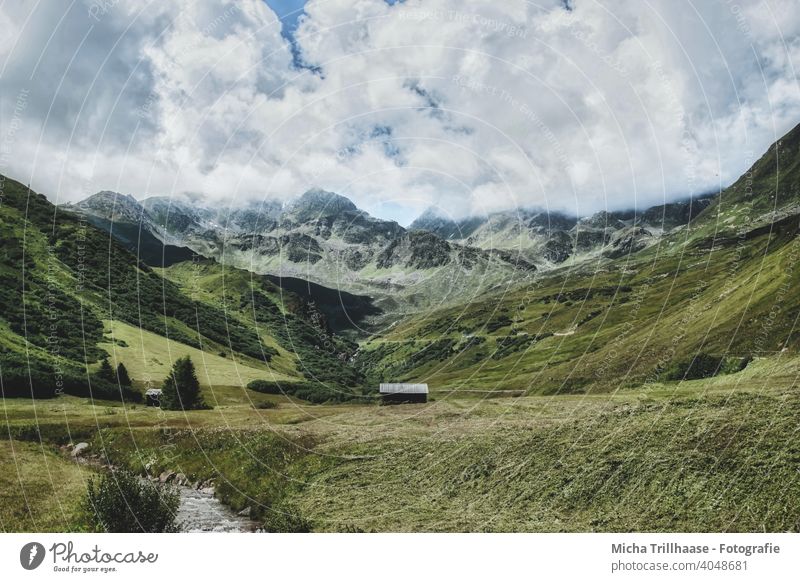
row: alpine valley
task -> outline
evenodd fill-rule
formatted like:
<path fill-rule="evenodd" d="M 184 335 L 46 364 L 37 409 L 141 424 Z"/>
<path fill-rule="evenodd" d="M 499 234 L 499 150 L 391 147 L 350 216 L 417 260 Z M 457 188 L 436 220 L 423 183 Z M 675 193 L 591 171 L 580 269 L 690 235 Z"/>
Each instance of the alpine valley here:
<path fill-rule="evenodd" d="M 78 500 L 87 474 L 64 453 L 83 440 L 89 457 L 147 476 L 203 484 L 213 481 L 218 499 L 272 531 L 799 531 L 800 527 L 800 446 L 796 443 L 800 333 L 800 125 L 772 146 L 736 183 L 718 192 L 649 208 L 607 211 L 582 218 L 528 208 L 455 219 L 429 209 L 407 228 L 369 215 L 339 194 L 313 189 L 286 203 L 268 199 L 226 208 L 199 194 L 141 198 L 105 191 L 62 207 L 10 178 L 3 178 L 0 220 L 2 287 L 0 297 L 0 368 L 7 430 L 0 476 L 0 523 L 5 531 L 80 529 Z M 167 411 L 141 405 L 144 391 L 162 384 L 175 360 L 191 357 L 208 410 Z M 378 406 L 378 382 L 426 382 L 432 391 L 427 405 Z M 97 376 L 104 360 L 124 364 L 132 379 L 131 387 Z M 26 467 L 27 503 L 14 503 L 14 464 Z M 54 497 L 52 474 L 58 474 L 59 494 Z"/>

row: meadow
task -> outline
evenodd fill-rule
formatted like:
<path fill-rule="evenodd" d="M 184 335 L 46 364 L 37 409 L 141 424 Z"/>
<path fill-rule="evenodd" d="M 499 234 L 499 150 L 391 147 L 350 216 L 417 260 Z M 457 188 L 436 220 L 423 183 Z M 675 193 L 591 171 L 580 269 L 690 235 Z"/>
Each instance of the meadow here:
<path fill-rule="evenodd" d="M 94 471 L 71 461 L 58 446 L 70 442 L 88 441 L 90 454 L 145 475 L 171 471 L 184 473 L 191 482 L 213 480 L 220 499 L 237 511 L 248 508 L 252 518 L 263 521 L 302 519 L 316 531 L 800 531 L 800 447 L 796 439 L 800 401 L 789 380 L 799 367 L 795 359 L 781 362 L 761 361 L 747 372 L 703 380 L 660 383 L 612 394 L 487 398 L 447 392 L 436 393 L 427 405 L 308 404 L 279 395 L 264 395 L 241 388 L 203 389 L 206 399 L 216 393 L 217 404 L 212 411 L 171 412 L 142 406 L 101 403 L 68 396 L 35 404 L 22 399 L 5 399 L 3 411 L 9 431 L 0 456 L 2 526 L 5 531 L 61 531 L 80 528 L 75 517 L 83 483 Z M 784 369 L 786 382 L 759 383 L 757 370 L 772 371 Z M 259 402 L 274 402 L 274 408 L 257 408 Z"/>

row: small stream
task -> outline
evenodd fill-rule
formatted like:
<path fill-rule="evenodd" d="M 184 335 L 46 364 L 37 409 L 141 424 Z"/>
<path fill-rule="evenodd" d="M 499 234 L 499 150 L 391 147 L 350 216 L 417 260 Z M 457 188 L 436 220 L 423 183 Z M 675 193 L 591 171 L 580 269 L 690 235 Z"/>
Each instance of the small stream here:
<path fill-rule="evenodd" d="M 239 516 L 232 510 L 223 504 L 208 490 L 199 490 L 189 487 L 179 486 L 180 500 L 176 521 L 180 526 L 180 532 L 253 532 L 256 528 L 256 524 L 246 517 Z"/>
<path fill-rule="evenodd" d="M 180 532 L 253 532 L 258 529 L 258 525 L 247 517 L 241 516 L 214 497 L 214 491 L 212 487 L 202 488 L 195 488 L 187 485 L 184 477 L 183 484 L 176 483 L 180 498 L 176 519 Z M 61 447 L 62 452 L 77 463 L 89 466 L 98 471 L 106 471 L 114 468 L 109 464 L 103 462 L 98 455 L 84 455 L 83 452 L 90 446 L 86 443 L 80 443 L 74 447 L 65 445 Z M 150 478 L 140 477 L 143 481 L 168 481 L 164 476 L 176 477 L 175 473 L 165 472 L 160 478 L 154 477 Z"/>

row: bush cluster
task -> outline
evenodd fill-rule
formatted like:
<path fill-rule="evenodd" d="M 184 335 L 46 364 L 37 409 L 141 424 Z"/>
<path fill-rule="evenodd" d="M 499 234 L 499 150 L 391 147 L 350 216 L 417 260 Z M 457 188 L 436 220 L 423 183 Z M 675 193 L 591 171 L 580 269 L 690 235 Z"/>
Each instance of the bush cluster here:
<path fill-rule="evenodd" d="M 180 498 L 177 488 L 167 485 L 157 485 L 127 470 L 115 469 L 97 479 L 92 479 L 88 482 L 86 495 L 83 505 L 84 513 L 89 526 L 93 531 L 113 533 L 157 533 L 177 531 L 176 516 Z"/>
<path fill-rule="evenodd" d="M 369 389 L 345 388 L 311 382 L 303 383 L 280 383 L 264 380 L 254 380 L 247 384 L 248 389 L 267 394 L 282 394 L 295 397 L 315 404 L 341 402 L 369 402 L 373 400 L 375 394 L 371 395 Z"/>
<path fill-rule="evenodd" d="M 701 352 L 689 359 L 679 361 L 674 363 L 664 371 L 663 375 L 666 380 L 695 380 L 713 377 L 717 375 L 735 373 L 743 370 L 753 358 L 749 356 L 743 358 L 733 357 L 720 357 Z"/>

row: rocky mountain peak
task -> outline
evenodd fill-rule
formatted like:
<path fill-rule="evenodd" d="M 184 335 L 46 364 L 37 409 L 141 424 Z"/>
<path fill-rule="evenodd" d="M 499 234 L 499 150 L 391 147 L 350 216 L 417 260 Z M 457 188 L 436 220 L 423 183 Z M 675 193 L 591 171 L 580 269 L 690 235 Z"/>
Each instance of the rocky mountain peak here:
<path fill-rule="evenodd" d="M 331 216 L 336 216 L 346 212 L 360 212 L 355 204 L 347 198 L 338 194 L 320 189 L 312 189 L 307 191 L 296 200 L 289 205 L 288 212 L 294 219 L 303 222 Z"/>
<path fill-rule="evenodd" d="M 579 222 L 581 226 L 603 229 L 608 228 L 616 230 L 623 228 L 626 225 L 612 213 L 607 211 L 600 211 L 587 218 L 582 218 Z"/>
<path fill-rule="evenodd" d="M 486 221 L 486 217 L 470 217 L 460 220 L 455 220 L 442 214 L 439 210 L 434 207 L 430 207 L 423 212 L 420 216 L 411 223 L 408 230 L 417 231 L 427 231 L 447 240 L 454 240 L 465 239 L 471 235 L 476 229 Z"/>
<path fill-rule="evenodd" d="M 71 206 L 73 208 L 87 213 L 97 217 L 112 221 L 137 222 L 141 219 L 144 210 L 141 204 L 132 196 L 105 190 L 107 191 L 101 191 Z"/>

